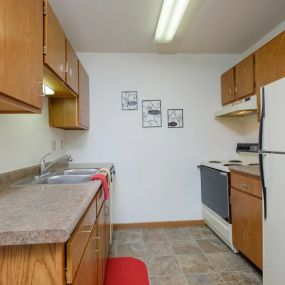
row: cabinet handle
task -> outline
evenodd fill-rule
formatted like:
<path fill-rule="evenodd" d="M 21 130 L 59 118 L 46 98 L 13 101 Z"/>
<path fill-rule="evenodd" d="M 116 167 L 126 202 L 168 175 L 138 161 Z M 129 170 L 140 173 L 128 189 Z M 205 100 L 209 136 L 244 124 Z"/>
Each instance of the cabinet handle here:
<path fill-rule="evenodd" d="M 252 186 L 247 184 L 242 184 L 242 187 L 250 192 L 251 192 L 252 188 Z"/>
<path fill-rule="evenodd" d="M 69 70 L 69 74 L 71 78 L 72 75 L 72 68 L 70 67 Z"/>
<path fill-rule="evenodd" d="M 237 95 L 238 91 L 238 86 L 235 86 L 235 92 Z"/>
<path fill-rule="evenodd" d="M 234 88 L 231 88 L 229 89 L 230 95 L 232 95 L 232 89 Z"/>
<path fill-rule="evenodd" d="M 64 72 L 67 73 L 68 73 L 69 67 L 69 63 L 67 61 L 65 64 L 65 68 Z"/>
<path fill-rule="evenodd" d="M 61 73 L 62 72 L 64 72 L 65 74 L 66 70 L 66 63 L 62 63 L 60 66 Z"/>

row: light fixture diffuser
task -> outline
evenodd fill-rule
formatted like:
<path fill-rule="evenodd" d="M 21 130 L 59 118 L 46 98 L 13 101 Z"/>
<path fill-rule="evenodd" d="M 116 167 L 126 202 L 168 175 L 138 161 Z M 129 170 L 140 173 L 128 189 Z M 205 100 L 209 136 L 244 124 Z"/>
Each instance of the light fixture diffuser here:
<path fill-rule="evenodd" d="M 155 34 L 155 42 L 158 43 L 168 43 L 172 41 L 174 37 L 182 18 L 187 7 L 189 3 L 189 0 L 164 0 L 160 16 Z"/>
<path fill-rule="evenodd" d="M 52 95 L 56 94 L 55 93 L 55 91 L 49 87 L 47 85 L 43 84 L 43 94 L 47 96 Z"/>

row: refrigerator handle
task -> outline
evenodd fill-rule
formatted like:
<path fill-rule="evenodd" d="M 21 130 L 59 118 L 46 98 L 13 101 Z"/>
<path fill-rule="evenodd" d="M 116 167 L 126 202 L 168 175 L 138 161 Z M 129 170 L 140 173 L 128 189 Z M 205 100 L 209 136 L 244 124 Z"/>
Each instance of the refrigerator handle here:
<path fill-rule="evenodd" d="M 267 190 L 265 184 L 264 176 L 263 157 L 262 151 L 263 147 L 263 126 L 265 114 L 265 104 L 264 91 L 264 87 L 262 87 L 262 94 L 261 101 L 262 105 L 260 122 L 259 135 L 259 161 L 260 173 L 262 188 L 263 193 L 264 211 L 264 219 L 268 218 L 267 217 Z"/>

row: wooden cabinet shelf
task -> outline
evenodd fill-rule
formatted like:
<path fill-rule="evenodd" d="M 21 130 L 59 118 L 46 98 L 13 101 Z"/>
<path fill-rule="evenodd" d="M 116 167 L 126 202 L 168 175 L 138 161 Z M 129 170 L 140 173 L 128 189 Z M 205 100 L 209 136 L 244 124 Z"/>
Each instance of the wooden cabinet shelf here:
<path fill-rule="evenodd" d="M 262 270 L 262 234 L 263 236 L 262 227 L 262 204 L 261 183 L 259 179 L 253 176 L 250 176 L 236 172 L 232 172 L 231 179 L 231 210 L 232 222 L 233 240 L 234 246 L 246 256 Z"/>
<path fill-rule="evenodd" d="M 37 0 L 22 1 L 0 0 L 0 32 L 1 36 L 0 47 L 0 113 L 37 113 L 41 112 L 43 102 L 42 93 L 43 69 L 42 63 L 43 43 L 43 7 L 42 2 Z"/>

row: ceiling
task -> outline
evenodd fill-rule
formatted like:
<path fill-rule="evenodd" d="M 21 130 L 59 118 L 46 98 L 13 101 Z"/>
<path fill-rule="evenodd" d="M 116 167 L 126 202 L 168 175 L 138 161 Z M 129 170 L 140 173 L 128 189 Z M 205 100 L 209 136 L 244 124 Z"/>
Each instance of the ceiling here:
<path fill-rule="evenodd" d="M 191 0 L 174 40 L 171 44 L 153 44 L 153 38 L 163 0 L 72 0 L 65 1 L 61 0 L 49 0 L 67 35 L 76 51 L 81 52 L 106 52 L 179 53 L 241 53 L 280 23 L 285 20 L 285 0 Z"/>

